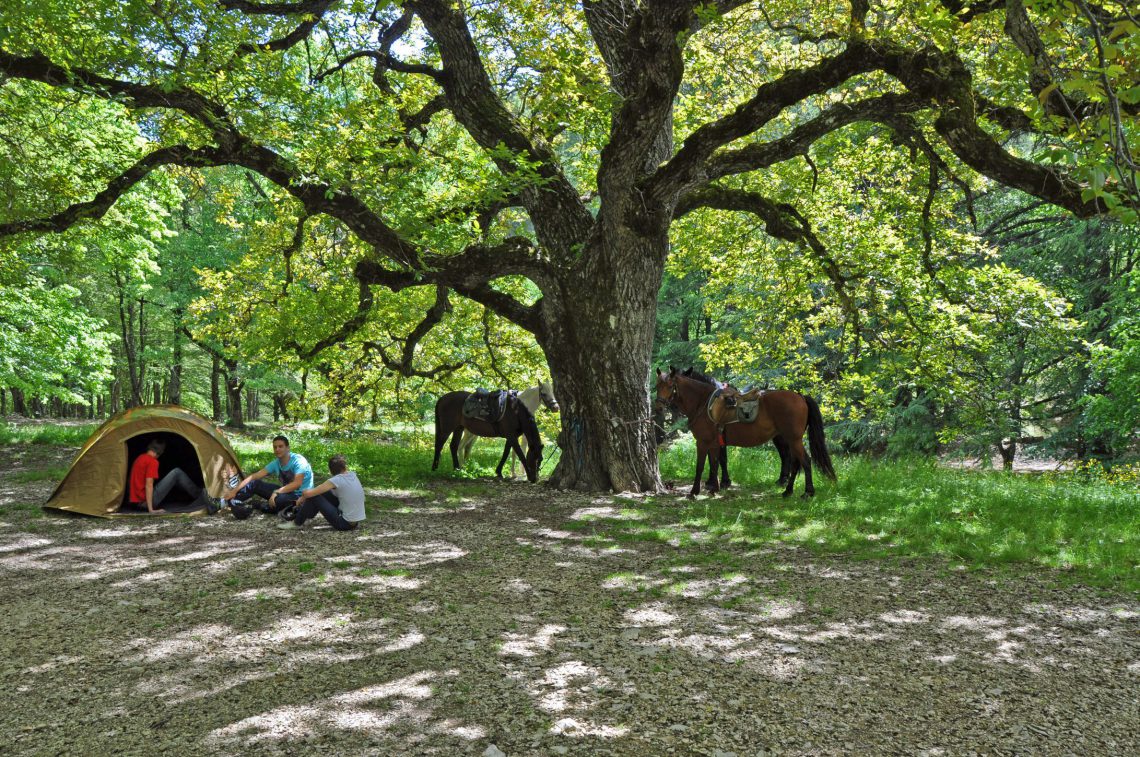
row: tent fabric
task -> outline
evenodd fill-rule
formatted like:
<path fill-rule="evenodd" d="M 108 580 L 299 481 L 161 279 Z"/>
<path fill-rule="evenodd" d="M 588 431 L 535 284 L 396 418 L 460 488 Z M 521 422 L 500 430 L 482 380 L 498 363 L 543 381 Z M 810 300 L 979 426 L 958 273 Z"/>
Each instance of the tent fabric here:
<path fill-rule="evenodd" d="M 198 459 L 186 461 L 192 469 L 195 461 L 200 470 L 191 474 L 193 479 L 199 471 L 208 495 L 219 498 L 226 490 L 227 466 L 241 473 L 236 455 L 219 428 L 207 419 L 185 408 L 174 405 L 149 405 L 128 409 L 111 418 L 96 430 L 82 447 L 66 474 L 43 508 L 101 517 L 113 517 L 106 511 L 123 503 L 126 494 L 131 451 L 130 441 L 141 436 L 177 435 L 187 442 Z M 166 474 L 168 467 L 164 465 L 161 473 Z"/>

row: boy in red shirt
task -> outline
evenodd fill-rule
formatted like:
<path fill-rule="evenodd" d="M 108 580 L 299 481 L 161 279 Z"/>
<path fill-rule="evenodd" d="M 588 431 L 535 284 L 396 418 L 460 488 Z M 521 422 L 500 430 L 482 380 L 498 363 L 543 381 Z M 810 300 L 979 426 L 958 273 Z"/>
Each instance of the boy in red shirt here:
<path fill-rule="evenodd" d="M 166 444 L 160 438 L 150 441 L 146 452 L 135 459 L 132 465 L 129 478 L 129 500 L 131 504 L 150 513 L 164 513 L 165 509 L 158 508 L 176 485 L 197 500 L 207 503 L 209 509 L 210 502 L 204 496 L 204 490 L 198 486 L 179 468 L 174 468 L 159 480 L 159 464 L 158 459 L 165 450 Z"/>

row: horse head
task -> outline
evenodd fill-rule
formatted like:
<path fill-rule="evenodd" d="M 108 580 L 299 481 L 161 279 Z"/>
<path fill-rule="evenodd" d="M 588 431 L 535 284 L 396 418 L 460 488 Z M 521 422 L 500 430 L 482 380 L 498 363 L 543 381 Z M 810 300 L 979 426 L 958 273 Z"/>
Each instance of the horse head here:
<path fill-rule="evenodd" d="M 540 382 L 538 387 L 540 400 L 547 409 L 556 413 L 560 412 L 559 404 L 554 394 L 551 382 Z"/>
<path fill-rule="evenodd" d="M 529 482 L 536 483 L 538 479 L 538 475 L 543 461 L 543 447 L 540 441 L 538 444 L 529 444 L 526 454 L 526 458 L 524 462 L 524 468 Z"/>
<path fill-rule="evenodd" d="M 678 373 L 676 368 L 671 366 L 668 373 L 660 370 L 657 371 L 657 380 L 655 388 L 656 399 L 654 404 L 655 408 L 676 407 L 676 402 L 679 392 L 677 383 Z"/>

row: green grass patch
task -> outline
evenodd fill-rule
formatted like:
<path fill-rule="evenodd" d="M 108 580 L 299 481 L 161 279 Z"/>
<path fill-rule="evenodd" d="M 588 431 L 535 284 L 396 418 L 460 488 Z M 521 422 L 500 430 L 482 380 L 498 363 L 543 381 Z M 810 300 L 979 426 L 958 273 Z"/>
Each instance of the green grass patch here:
<path fill-rule="evenodd" d="M 31 422 L 19 424 L 7 423 L 0 425 L 0 444 L 29 444 L 67 446 L 81 446 L 98 427 L 99 423 L 72 425 L 44 424 Z"/>
<path fill-rule="evenodd" d="M 1107 482 L 1076 474 L 1013 475 L 998 471 L 947 470 L 928 460 L 885 461 L 851 458 L 837 460 L 839 480 L 836 485 L 817 475 L 815 499 L 782 498 L 775 482 L 780 464 L 774 452 L 733 449 L 729 464 L 735 488 L 715 498 L 660 504 L 648 499 L 643 507 L 649 517 L 647 523 L 593 522 L 596 536 L 625 540 L 666 540 L 679 531 L 702 532 L 752 546 L 776 542 L 794 543 L 820 551 L 849 553 L 862 559 L 895 556 L 942 556 L 972 567 L 1034 564 L 1071 571 L 1093 584 L 1140 591 L 1140 491 L 1133 485 Z M 679 444 L 663 456 L 663 477 L 681 481 L 680 491 L 688 491 L 696 454 Z M 802 492 L 802 474 L 795 494 Z"/>
<path fill-rule="evenodd" d="M 11 480 L 16 483 L 28 483 L 49 480 L 57 481 L 63 478 L 69 468 L 66 467 L 52 467 L 20 471 L 11 474 Z"/>

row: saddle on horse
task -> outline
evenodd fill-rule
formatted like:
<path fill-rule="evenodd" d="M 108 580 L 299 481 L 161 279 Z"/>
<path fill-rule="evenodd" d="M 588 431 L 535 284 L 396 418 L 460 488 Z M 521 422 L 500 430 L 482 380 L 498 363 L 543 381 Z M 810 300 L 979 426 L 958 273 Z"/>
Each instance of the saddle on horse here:
<path fill-rule="evenodd" d="M 759 412 L 759 402 L 765 391 L 754 387 L 749 387 L 743 392 L 730 386 L 726 386 L 716 390 L 710 395 L 708 403 L 708 416 L 718 428 L 734 423 L 751 423 L 757 420 Z"/>
<path fill-rule="evenodd" d="M 498 423 L 505 413 L 507 401 L 514 393 L 509 390 L 503 390 L 489 391 L 485 389 L 478 388 L 465 399 L 462 412 L 464 417 L 474 419 L 482 420 L 492 424 Z"/>

